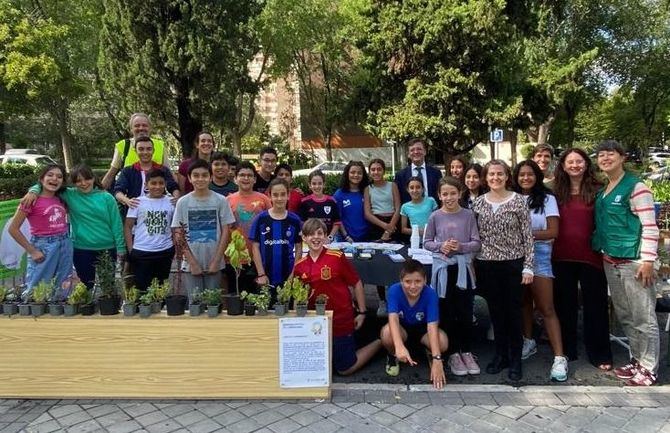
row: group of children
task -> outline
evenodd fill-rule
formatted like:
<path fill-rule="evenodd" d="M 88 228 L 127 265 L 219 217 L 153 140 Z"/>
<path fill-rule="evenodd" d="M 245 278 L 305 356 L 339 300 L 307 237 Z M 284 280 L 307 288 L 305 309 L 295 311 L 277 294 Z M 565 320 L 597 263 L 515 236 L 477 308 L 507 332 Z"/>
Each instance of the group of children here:
<path fill-rule="evenodd" d="M 144 292 L 154 278 L 166 280 L 176 253 L 188 288 L 213 288 L 239 277 L 240 287 L 250 290 L 262 285 L 279 286 L 292 274 L 308 282 L 316 294 L 327 293 L 334 316 L 334 368 L 342 374 L 351 374 L 367 362 L 382 346 L 389 352 L 386 374 L 398 375 L 400 362 L 415 363 L 405 343 L 412 340 L 426 347 L 431 365 L 431 382 L 440 388 L 445 382 L 442 354 L 446 354 L 452 375 L 480 374 L 477 358 L 470 352 L 475 288 L 487 297 L 496 338 L 496 356 L 485 370 L 493 375 L 508 367 L 510 380 L 521 379 L 521 360 L 531 355 L 531 326 L 522 327 L 521 305 L 526 305 L 526 317 L 532 317 L 533 304 L 541 311 L 555 357 L 550 376 L 555 381 L 567 380 L 567 358 L 563 352 L 560 328 L 551 300 L 551 243 L 557 235 L 558 211 L 555 198 L 543 184 L 543 173 L 536 162 L 524 161 L 512 171 L 503 161 L 493 160 L 484 167 L 455 159 L 450 168 L 450 175 L 440 179 L 437 193 L 441 206 L 429 195 L 422 176 L 411 176 L 403 188 L 410 200 L 402 204 L 398 183 L 385 180 L 385 162 L 374 158 L 367 168 L 359 161 L 350 161 L 343 171 L 340 187 L 331 197 L 323 192 L 327 177 L 317 170 L 309 175 L 310 195 L 291 187 L 292 167 L 277 163 L 277 151 L 267 147 L 260 155 L 265 172 L 274 166 L 274 178 L 263 179 L 268 188 L 259 188 L 260 174 L 250 162 L 238 162 L 231 181 L 229 155 L 214 151 L 212 134 L 200 133 L 194 157 L 181 165 L 176 183 L 169 169 L 153 161 L 152 139 L 138 136 L 133 143 L 139 160 L 123 170 L 115 188 L 116 200 L 99 186 L 91 169 L 81 165 L 70 174 L 72 187 L 65 187 L 65 170 L 58 165 L 46 166 L 18 209 L 9 231 L 29 255 L 26 297 L 37 283 L 54 278 L 59 288 L 70 275 L 73 263 L 79 277 L 90 289 L 95 281 L 95 263 L 102 252 L 108 251 L 113 258 L 127 256 L 138 289 Z M 344 254 L 324 247 L 335 239 L 350 241 L 402 241 L 415 226 L 419 228 L 426 249 L 433 253 L 432 273 L 428 277 L 422 264 L 410 259 L 404 264 L 398 285 L 379 289 L 380 302 L 389 316 L 379 338 L 359 348 L 353 333 L 364 324 L 366 307 L 362 283 Z M 244 234 L 252 259 L 239 274 L 226 265 L 224 254 L 232 229 Z M 26 218 L 30 221 L 32 238 L 28 241 L 18 229 Z M 116 204 L 127 206 L 124 223 Z M 303 257 L 302 242 L 306 242 L 309 253 Z M 529 288 L 524 300 L 522 283 Z"/>

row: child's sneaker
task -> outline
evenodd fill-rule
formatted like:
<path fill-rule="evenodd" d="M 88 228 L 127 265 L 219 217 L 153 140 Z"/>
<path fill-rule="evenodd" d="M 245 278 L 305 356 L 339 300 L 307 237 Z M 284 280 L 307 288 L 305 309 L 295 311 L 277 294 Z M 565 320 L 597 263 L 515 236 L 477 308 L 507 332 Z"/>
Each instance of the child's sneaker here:
<path fill-rule="evenodd" d="M 534 339 L 528 339 L 524 337 L 523 339 L 523 343 L 521 359 L 524 360 L 528 359 L 531 356 L 537 353 L 537 347 L 536 343 Z"/>
<path fill-rule="evenodd" d="M 627 364 L 621 367 L 615 368 L 614 371 L 615 376 L 620 379 L 632 379 L 636 375 L 638 367 L 637 361 L 633 359 Z"/>
<path fill-rule="evenodd" d="M 450 368 L 453 375 L 458 376 L 465 376 L 468 374 L 468 370 L 461 357 L 460 353 L 453 353 L 449 358 L 448 364 Z"/>
<path fill-rule="evenodd" d="M 631 386 L 650 386 L 655 384 L 657 379 L 655 374 L 654 374 L 640 365 L 637 366 L 636 374 L 630 379 L 625 382 L 626 385 Z"/>
<path fill-rule="evenodd" d="M 387 305 L 386 301 L 380 299 L 377 311 L 377 317 L 387 317 L 388 315 L 387 309 Z"/>
<path fill-rule="evenodd" d="M 386 374 L 390 376 L 394 377 L 399 375 L 399 369 L 400 371 L 398 359 L 393 355 L 388 354 L 390 355 L 387 355 L 387 360 L 385 368 Z"/>
<path fill-rule="evenodd" d="M 476 375 L 480 374 L 480 367 L 477 362 L 475 356 L 469 352 L 461 353 L 461 358 L 467 370 L 467 373 L 471 375 Z"/>
<path fill-rule="evenodd" d="M 562 382 L 566 381 L 568 376 L 568 359 L 564 356 L 555 356 L 554 359 L 550 374 L 551 381 Z"/>

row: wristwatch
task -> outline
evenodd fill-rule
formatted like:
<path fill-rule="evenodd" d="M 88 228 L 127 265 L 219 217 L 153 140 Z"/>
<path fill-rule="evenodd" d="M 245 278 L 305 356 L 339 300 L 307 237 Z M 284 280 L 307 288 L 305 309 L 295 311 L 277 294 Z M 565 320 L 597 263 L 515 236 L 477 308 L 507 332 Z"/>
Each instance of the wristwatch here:
<path fill-rule="evenodd" d="M 431 358 L 434 360 L 441 360 L 443 359 L 441 355 L 431 355 Z"/>

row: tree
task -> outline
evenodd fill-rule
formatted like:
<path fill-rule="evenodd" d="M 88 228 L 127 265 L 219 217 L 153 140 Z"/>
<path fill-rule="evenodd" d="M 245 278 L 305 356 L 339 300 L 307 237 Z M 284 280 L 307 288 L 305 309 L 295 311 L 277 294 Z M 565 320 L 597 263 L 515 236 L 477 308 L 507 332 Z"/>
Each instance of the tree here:
<path fill-rule="evenodd" d="M 120 95 L 121 109 L 127 113 L 135 111 L 146 111 L 157 116 L 180 142 L 184 155 L 190 155 L 197 132 L 209 121 L 226 130 L 225 125 L 240 124 L 239 108 L 245 95 L 255 96 L 258 86 L 248 74 L 248 63 L 258 50 L 257 38 L 250 21 L 261 11 L 260 3 L 255 1 L 175 0 L 167 2 L 156 0 L 137 2 L 129 0 L 105 0 L 99 64 L 101 76 L 108 94 Z"/>
<path fill-rule="evenodd" d="M 3 100 L 0 105 L 4 107 L 14 99 L 20 112 L 48 112 L 60 132 L 63 159 L 68 169 L 72 167 L 72 157 L 71 148 L 75 140 L 71 128 L 71 105 L 90 90 L 91 82 L 89 78 L 95 62 L 91 50 L 95 53 L 98 26 L 95 21 L 99 15 L 95 8 L 100 5 L 95 2 L 54 1 L 0 0 L 0 40 L 4 42 L 0 46 L 0 96 Z"/>
<path fill-rule="evenodd" d="M 466 152 L 487 138 L 492 119 L 518 105 L 518 101 L 505 91 L 499 53 L 511 43 L 512 35 L 509 31 L 504 1 L 430 1 L 411 0 L 403 2 L 389 1 L 370 1 L 362 10 L 367 30 L 357 43 L 364 54 L 360 62 L 365 89 L 358 89 L 359 93 L 371 95 L 366 107 L 369 111 L 367 127 L 384 139 L 403 140 L 416 136 L 427 138 L 445 157 Z"/>
<path fill-rule="evenodd" d="M 332 160 L 332 138 L 338 127 L 343 127 L 347 120 L 346 109 L 351 88 L 352 66 L 356 48 L 351 44 L 352 39 L 349 11 L 347 2 L 336 0 L 305 0 L 298 2 L 290 0 L 268 0 L 259 21 L 263 43 L 263 52 L 270 61 L 269 73 L 276 78 L 295 77 L 299 84 L 301 114 L 307 125 L 313 128 L 323 141 L 326 151 L 327 159 Z"/>

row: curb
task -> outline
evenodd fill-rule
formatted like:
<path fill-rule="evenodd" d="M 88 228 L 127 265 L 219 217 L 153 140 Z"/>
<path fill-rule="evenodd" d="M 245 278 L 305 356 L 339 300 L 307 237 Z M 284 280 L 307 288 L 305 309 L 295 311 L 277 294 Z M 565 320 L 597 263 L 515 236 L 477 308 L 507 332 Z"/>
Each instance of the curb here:
<path fill-rule="evenodd" d="M 630 395 L 635 394 L 670 394 L 670 385 L 662 385 L 647 387 L 632 387 L 573 385 L 542 386 L 532 385 L 516 387 L 511 385 L 496 385 L 490 384 L 474 385 L 448 384 L 441 390 L 436 390 L 430 385 L 379 384 L 353 383 L 335 383 L 330 385 L 332 390 L 382 391 L 399 392 L 425 392 L 444 393 L 457 392 L 461 393 L 474 392 L 480 393 L 484 392 L 491 393 L 550 393 L 554 394 L 569 393 L 598 393 Z"/>

